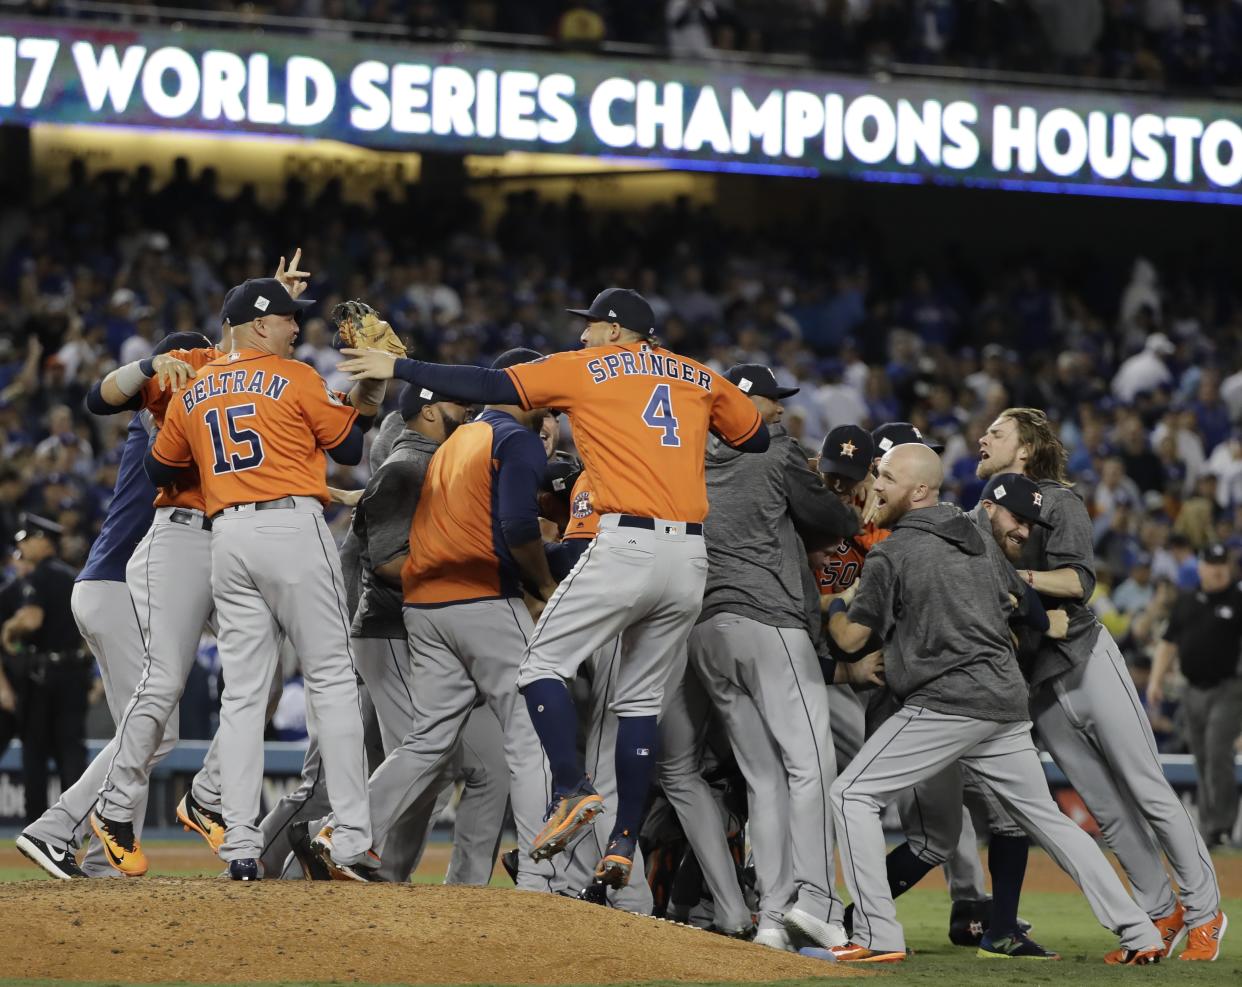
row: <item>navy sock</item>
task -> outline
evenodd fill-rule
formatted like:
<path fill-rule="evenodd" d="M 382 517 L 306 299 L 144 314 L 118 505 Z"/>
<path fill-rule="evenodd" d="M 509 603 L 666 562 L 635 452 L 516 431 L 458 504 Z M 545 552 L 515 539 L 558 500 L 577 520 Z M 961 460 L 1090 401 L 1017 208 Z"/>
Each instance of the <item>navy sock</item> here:
<path fill-rule="evenodd" d="M 550 765 L 553 776 L 554 792 L 561 793 L 569 791 L 576 787 L 585 774 L 577 752 L 577 715 L 573 701 L 564 682 L 559 679 L 539 679 L 526 686 L 522 691 L 533 724 Z"/>
<path fill-rule="evenodd" d="M 990 839 L 988 855 L 989 869 L 992 881 L 992 914 L 989 934 L 993 939 L 1012 935 L 1017 932 L 1018 909 L 1021 890 L 1027 866 L 1030 842 L 1027 836 L 1009 836 L 993 834 Z"/>
<path fill-rule="evenodd" d="M 626 830 L 636 838 L 640 827 L 657 759 L 659 734 L 657 716 L 619 717 L 616 743 L 615 762 L 617 786 L 617 815 L 612 834 L 613 839 Z"/>
<path fill-rule="evenodd" d="M 926 863 L 915 856 L 908 843 L 903 843 L 891 851 L 886 857 L 886 872 L 891 895 L 896 898 L 919 882 L 935 866 Z"/>

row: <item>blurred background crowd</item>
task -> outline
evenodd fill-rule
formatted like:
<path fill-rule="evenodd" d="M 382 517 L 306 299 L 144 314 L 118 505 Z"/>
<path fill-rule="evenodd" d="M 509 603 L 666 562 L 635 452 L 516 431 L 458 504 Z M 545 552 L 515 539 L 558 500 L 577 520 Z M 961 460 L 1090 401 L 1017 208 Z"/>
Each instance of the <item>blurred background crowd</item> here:
<path fill-rule="evenodd" d="M 332 182 L 312 199 L 291 179 L 282 203 L 265 208 L 248 193 L 221 197 L 209 168 L 196 175 L 182 161 L 171 183 L 157 189 L 145 169 L 87 177 L 82 168 L 37 217 L 10 210 L 0 230 L 0 548 L 7 559 L 23 511 L 35 512 L 61 525 L 60 556 L 80 567 L 110 500 L 126 416 L 96 419 L 81 404 L 89 386 L 118 364 L 145 357 L 166 332 L 195 329 L 217 338 L 222 291 L 248 277 L 270 275 L 275 259 L 300 244 L 317 305 L 304 320 L 297 355 L 340 386 L 326 313 L 342 298 L 361 297 L 383 312 L 419 357 L 450 363 L 483 363 L 508 346 L 529 345 L 544 351 L 575 347 L 581 323 L 563 309 L 584 304 L 605 284 L 634 285 L 651 300 L 666 344 L 722 370 L 738 362 L 766 363 L 801 392 L 787 402 L 786 422 L 812 455 L 834 425 L 909 420 L 946 444 L 947 497 L 973 507 L 982 485 L 974 478 L 977 440 L 998 411 L 1013 404 L 1042 407 L 1059 422 L 1070 456 L 1070 473 L 1094 517 L 1100 582 L 1093 604 L 1125 649 L 1140 691 L 1175 590 L 1195 585 L 1197 551 L 1217 540 L 1242 549 L 1242 304 L 1235 282 L 1203 265 L 1161 270 L 1145 258 L 1073 272 L 1039 259 L 987 271 L 949 254 L 930 267 L 897 267 L 868 251 L 865 230 L 829 236 L 820 228 L 732 231 L 712 211 L 678 200 L 623 217 L 585 210 L 579 200 L 547 201 L 530 192 L 511 195 L 495 226 L 487 228 L 472 201 L 408 188 L 399 203 L 382 191 L 371 208 L 346 203 Z M 1151 715 L 1164 750 L 1182 751 L 1175 688 Z M 183 717 L 183 735 L 193 736 L 209 691 L 194 687 L 196 708 Z M 333 486 L 359 488 L 366 474 L 334 467 Z"/>
<path fill-rule="evenodd" d="M 1242 83 L 1242 6 L 1235 0 L 647 0 L 521 0 L 261 0 L 257 3 L 161 1 L 134 4 L 129 19 L 141 22 L 144 10 L 188 8 L 227 16 L 227 23 L 266 18 L 264 30 L 439 41 L 461 38 L 548 44 L 585 50 L 611 44 L 630 45 L 634 52 L 704 58 L 784 56 L 804 63 L 849 70 L 881 70 L 896 63 L 1127 80 L 1168 88 L 1228 87 Z M 4 5 L 26 12 L 54 16 L 89 16 L 91 4 L 73 0 L 22 0 Z M 347 29 L 335 22 L 358 22 Z"/>

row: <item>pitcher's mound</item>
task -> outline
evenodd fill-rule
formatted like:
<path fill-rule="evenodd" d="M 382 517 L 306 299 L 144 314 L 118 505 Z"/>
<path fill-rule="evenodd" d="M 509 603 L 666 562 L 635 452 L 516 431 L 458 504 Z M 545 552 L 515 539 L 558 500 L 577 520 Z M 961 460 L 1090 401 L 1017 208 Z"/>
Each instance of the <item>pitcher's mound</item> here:
<path fill-rule="evenodd" d="M 104 879 L 68 882 L 47 881 L 0 884 L 0 913 L 6 917 L 0 943 L 0 969 L 8 976 L 117 983 L 331 981 L 431 984 L 601 984 L 648 981 L 767 981 L 850 974 L 838 966 L 560 897 L 501 889 L 271 881 L 246 885 L 222 880 Z"/>

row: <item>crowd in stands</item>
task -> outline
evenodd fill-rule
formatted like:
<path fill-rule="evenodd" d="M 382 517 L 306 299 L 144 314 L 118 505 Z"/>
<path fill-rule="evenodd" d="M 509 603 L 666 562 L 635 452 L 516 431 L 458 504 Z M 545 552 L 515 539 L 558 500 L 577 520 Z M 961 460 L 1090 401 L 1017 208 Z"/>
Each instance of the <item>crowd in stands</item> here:
<path fill-rule="evenodd" d="M 86 390 L 118 363 L 143 357 L 166 331 L 197 330 L 217 338 L 223 290 L 248 277 L 270 275 L 277 258 L 299 244 L 317 305 L 305 318 L 297 355 L 339 385 L 328 312 L 343 297 L 373 303 L 422 359 L 473 364 L 516 344 L 547 351 L 576 347 L 581 321 L 565 313 L 608 284 L 635 285 L 652 303 L 666 344 L 722 370 L 737 362 L 767 363 L 801 392 L 787 402 L 788 426 L 812 454 L 835 424 L 910 420 L 945 443 L 946 497 L 972 507 L 981 488 L 974 476 L 977 440 L 998 411 L 1010 405 L 1040 406 L 1061 423 L 1072 476 L 1095 518 L 1100 587 L 1093 605 L 1121 642 L 1140 682 L 1173 587 L 1193 586 L 1195 551 L 1216 540 L 1242 548 L 1242 305 L 1233 285 L 1135 260 L 1127 282 L 1088 274 L 1072 283 L 1037 262 L 988 277 L 962 266 L 894 271 L 817 228 L 739 233 L 723 227 L 714 211 L 678 201 L 624 217 L 586 211 L 578 200 L 544 201 L 530 193 L 513 194 L 494 229 L 486 229 L 472 200 L 410 186 L 401 200 L 382 192 L 373 209 L 345 203 L 333 184 L 313 198 L 293 180 L 281 205 L 265 209 L 249 191 L 229 200 L 216 192 L 211 170 L 195 176 L 182 163 L 170 184 L 155 189 L 146 170 L 88 177 L 78 168 L 69 186 L 32 216 L 11 207 L 0 225 L 0 546 L 6 556 L 24 509 L 63 524 L 62 555 L 79 566 L 109 503 L 126 415 L 96 419 L 82 409 Z M 1169 709 L 1152 710 L 1167 746 L 1178 747 Z M 362 472 L 336 470 L 332 485 L 356 489 L 366 480 Z"/>
<path fill-rule="evenodd" d="M 1139 81 L 1183 90 L 1242 85 L 1242 4 L 1237 0 L 661 0 L 521 0 L 263 0 L 242 4 L 215 0 L 191 5 L 181 0 L 134 2 L 136 20 L 169 14 L 152 8 L 196 8 L 198 18 L 219 10 L 231 24 L 263 14 L 287 19 L 265 25 L 265 30 L 307 31 L 339 37 L 338 22 L 356 21 L 355 35 L 434 41 L 452 40 L 462 30 L 542 38 L 569 48 L 589 50 L 607 41 L 640 44 L 681 57 L 715 58 L 722 52 L 793 55 L 811 63 L 848 71 L 875 71 L 895 62 Z M 81 16 L 83 5 L 71 0 L 29 0 L 8 8 L 55 16 Z M 304 28 L 295 21 L 310 18 Z"/>

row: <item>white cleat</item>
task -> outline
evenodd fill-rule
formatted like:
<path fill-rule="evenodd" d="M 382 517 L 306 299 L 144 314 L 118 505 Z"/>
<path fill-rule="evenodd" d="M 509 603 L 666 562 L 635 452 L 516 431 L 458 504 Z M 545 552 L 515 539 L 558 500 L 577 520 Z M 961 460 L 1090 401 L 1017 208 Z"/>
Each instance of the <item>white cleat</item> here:
<path fill-rule="evenodd" d="M 806 939 L 816 946 L 827 949 L 844 945 L 850 940 L 843 926 L 829 923 L 813 916 L 799 908 L 792 908 L 784 915 L 785 930 L 794 936 Z"/>
<path fill-rule="evenodd" d="M 753 941 L 755 944 L 782 951 L 792 951 L 792 944 L 788 935 L 784 929 L 776 928 L 772 929 L 762 929 L 757 932 Z"/>

